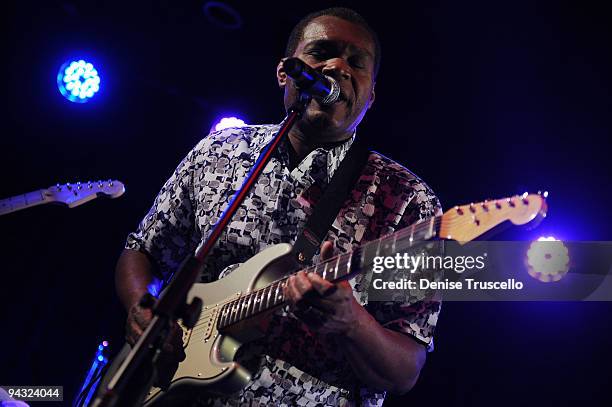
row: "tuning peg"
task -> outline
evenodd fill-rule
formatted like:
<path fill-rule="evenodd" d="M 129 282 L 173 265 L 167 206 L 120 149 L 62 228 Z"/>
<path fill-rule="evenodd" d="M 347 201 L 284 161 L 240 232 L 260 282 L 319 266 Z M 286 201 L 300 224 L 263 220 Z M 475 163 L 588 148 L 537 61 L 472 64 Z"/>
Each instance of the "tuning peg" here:
<path fill-rule="evenodd" d="M 475 217 L 477 216 L 473 215 L 472 216 L 472 221 L 476 224 L 474 225 L 479 226 L 480 224 L 480 220 Z"/>
<path fill-rule="evenodd" d="M 90 180 L 88 183 L 88 188 L 91 189 L 93 188 L 92 182 Z"/>
<path fill-rule="evenodd" d="M 548 191 L 541 192 L 543 191 L 539 190 L 538 193 L 538 195 L 540 195 L 544 197 L 545 198 L 549 197 L 548 196 Z"/>
<path fill-rule="evenodd" d="M 109 182 L 109 187 L 113 187 L 113 182 L 110 178 L 108 182 Z"/>
<path fill-rule="evenodd" d="M 61 191 L 62 187 L 58 182 L 56 185 L 56 188 L 59 190 L 57 191 Z"/>
<path fill-rule="evenodd" d="M 79 190 L 83 189 L 82 188 L 81 182 L 77 182 L 77 189 Z"/>

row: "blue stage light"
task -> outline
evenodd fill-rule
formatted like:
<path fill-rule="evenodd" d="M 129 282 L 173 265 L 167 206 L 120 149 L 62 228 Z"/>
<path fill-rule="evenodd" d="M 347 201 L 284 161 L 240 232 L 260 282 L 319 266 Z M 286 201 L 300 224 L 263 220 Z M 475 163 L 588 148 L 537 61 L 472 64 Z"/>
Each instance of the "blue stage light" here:
<path fill-rule="evenodd" d="M 96 384 L 100 379 L 102 375 L 103 369 L 108 363 L 108 349 L 109 343 L 105 339 L 98 347 L 95 357 L 82 385 L 81 390 L 73 404 L 73 406 L 89 406 L 89 402 L 97 388 Z"/>
<path fill-rule="evenodd" d="M 225 117 L 218 121 L 213 127 L 214 131 L 218 131 L 224 129 L 234 127 L 238 127 L 246 125 L 246 124 L 243 120 L 236 117 Z"/>
<path fill-rule="evenodd" d="M 553 236 L 542 236 L 538 238 L 537 241 L 558 241 L 560 240 Z"/>
<path fill-rule="evenodd" d="M 81 59 L 77 61 L 72 61 L 64 63 L 60 68 L 57 77 L 57 82 L 60 93 L 67 99 L 72 102 L 79 103 L 84 103 L 90 100 L 100 89 L 100 77 L 98 72 L 92 64 Z"/>
<path fill-rule="evenodd" d="M 568 249 L 564 243 L 553 236 L 548 236 L 539 238 L 530 245 L 526 255 L 526 263 L 529 275 L 538 280 L 544 282 L 555 282 L 560 280 L 569 272 L 570 262 Z"/>

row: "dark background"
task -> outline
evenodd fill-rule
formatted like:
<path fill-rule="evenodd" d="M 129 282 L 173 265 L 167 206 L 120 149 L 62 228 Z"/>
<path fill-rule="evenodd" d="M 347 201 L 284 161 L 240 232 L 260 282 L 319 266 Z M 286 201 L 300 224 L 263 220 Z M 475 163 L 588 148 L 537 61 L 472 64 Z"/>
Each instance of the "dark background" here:
<path fill-rule="evenodd" d="M 60 183 L 112 177 L 126 183 L 127 193 L 118 200 L 97 200 L 74 209 L 43 206 L 1 217 L 0 384 L 63 385 L 69 400 L 79 386 L 100 341 L 107 338 L 116 350 L 121 346 L 124 314 L 114 293 L 113 270 L 125 238 L 145 214 L 162 183 L 219 116 L 238 114 L 249 123 L 279 122 L 283 116 L 281 94 L 275 83 L 275 69 L 292 26 L 308 12 L 333 5 L 327 2 L 228 2 L 243 16 L 242 28 L 228 31 L 209 22 L 202 12 L 203 1 L 53 1 L 5 3 L 0 169 L 3 198 Z M 512 2 L 483 1 L 375 2 L 347 4 L 363 14 L 379 33 L 384 50 L 375 104 L 358 131 L 374 148 L 406 165 L 430 184 L 446 206 L 538 190 L 549 190 L 549 216 L 536 231 L 508 230 L 497 238 L 528 240 L 550 233 L 567 240 L 611 240 L 610 187 L 611 19 L 602 3 L 517 0 Z M 608 405 L 612 332 L 609 322 L 612 303 L 444 303 L 436 335 L 436 346 L 415 389 L 405 397 L 390 397 L 388 404 L 461 406 L 522 405 Z M 58 92 L 55 79 L 60 64 L 76 56 L 92 61 L 102 75 L 102 89 L 90 103 L 79 105 L 66 101 Z"/>

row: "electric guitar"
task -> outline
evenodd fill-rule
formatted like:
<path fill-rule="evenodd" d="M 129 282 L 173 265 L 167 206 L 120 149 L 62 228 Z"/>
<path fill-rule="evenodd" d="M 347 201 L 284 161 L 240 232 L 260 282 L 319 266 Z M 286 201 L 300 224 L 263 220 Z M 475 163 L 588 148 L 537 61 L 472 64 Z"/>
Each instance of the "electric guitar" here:
<path fill-rule="evenodd" d="M 198 297 L 205 303 L 198 321 L 193 329 L 183 328 L 183 340 L 186 359 L 180 363 L 168 389 L 152 388 L 145 398 L 144 406 L 180 405 L 181 397 L 190 397 L 202 390 L 213 393 L 227 394 L 240 390 L 251 380 L 251 373 L 233 360 L 240 345 L 254 339 L 264 333 L 259 331 L 260 320 L 270 312 L 285 304 L 282 288 L 287 278 L 287 270 L 296 270 L 295 254 L 290 244 L 279 244 L 268 248 L 250 259 L 226 277 L 208 284 L 195 284 L 189 293 L 188 300 Z M 437 238 L 457 241 L 461 243 L 468 242 L 506 221 L 520 226 L 545 217 L 547 209 L 545 198 L 537 194 L 524 195 L 510 198 L 454 207 L 442 215 L 421 221 L 397 232 L 367 243 L 350 252 L 341 254 L 304 270 L 315 272 L 330 282 L 345 280 L 366 268 L 383 248 L 392 253 L 399 248 L 410 247 L 413 242 Z"/>
<path fill-rule="evenodd" d="M 6 214 L 20 210 L 43 204 L 52 203 L 64 204 L 71 208 L 75 207 L 101 196 L 112 198 L 120 197 L 126 190 L 123 184 L 116 180 L 109 180 L 107 181 L 91 181 L 84 183 L 78 182 L 74 184 L 67 183 L 62 185 L 58 184 L 47 188 L 0 200 L 0 215 Z"/>

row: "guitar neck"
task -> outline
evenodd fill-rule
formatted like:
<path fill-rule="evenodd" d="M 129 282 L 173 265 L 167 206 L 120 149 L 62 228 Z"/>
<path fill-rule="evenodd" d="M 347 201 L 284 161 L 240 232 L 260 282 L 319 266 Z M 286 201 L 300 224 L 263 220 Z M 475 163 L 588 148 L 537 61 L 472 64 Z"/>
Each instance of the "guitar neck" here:
<path fill-rule="evenodd" d="M 6 214 L 31 207 L 38 205 L 47 203 L 52 201 L 46 189 L 39 190 L 23 194 L 0 200 L 0 215 Z"/>
<path fill-rule="evenodd" d="M 347 279 L 367 268 L 373 263 L 375 257 L 392 254 L 412 247 L 414 242 L 428 240 L 438 235 L 442 224 L 442 215 L 419 222 L 397 232 L 366 243 L 352 251 L 335 256 L 328 260 L 299 271 L 316 273 L 327 281 L 334 282 Z M 285 304 L 286 300 L 283 294 L 283 287 L 290 275 L 265 287 L 246 294 L 235 300 L 223 305 L 217 326 L 222 329 L 252 317 L 258 314 Z"/>
<path fill-rule="evenodd" d="M 90 181 L 83 183 L 79 182 L 72 184 L 68 183 L 64 184 L 57 184 L 46 189 L 42 189 L 5 199 L 0 200 L 0 215 L 6 214 L 38 205 L 48 203 L 56 203 L 65 205 L 71 208 L 75 207 L 99 197 L 117 198 L 125 192 L 125 187 L 120 181 L 114 180 L 106 181 Z"/>
<path fill-rule="evenodd" d="M 420 242 L 437 237 L 449 240 L 455 240 L 460 244 L 470 241 L 495 227 L 501 223 L 508 220 L 517 225 L 538 221 L 546 215 L 546 203 L 543 196 L 526 193 L 520 196 L 454 207 L 442 215 L 425 219 L 394 233 L 364 244 L 350 252 L 341 254 L 319 264 L 304 269 L 305 272 L 313 272 L 332 282 L 344 279 L 369 268 L 377 256 L 392 256 L 403 251 L 407 251 L 412 248 L 415 242 Z M 282 289 L 288 277 L 273 283 L 266 287 L 243 295 L 239 298 L 223 305 L 218 323 L 220 329 L 244 320 L 265 311 L 284 304 L 285 300 Z"/>

